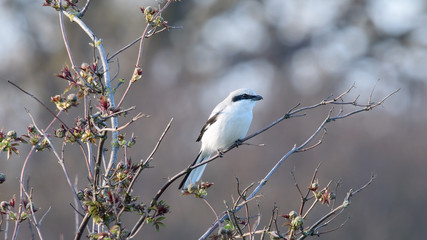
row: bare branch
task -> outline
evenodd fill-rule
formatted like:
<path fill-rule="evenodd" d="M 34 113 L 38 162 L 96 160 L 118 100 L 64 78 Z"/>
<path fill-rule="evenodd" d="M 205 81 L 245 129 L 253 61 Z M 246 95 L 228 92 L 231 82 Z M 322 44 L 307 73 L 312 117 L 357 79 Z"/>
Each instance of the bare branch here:
<path fill-rule="evenodd" d="M 87 0 L 85 5 L 79 12 L 78 17 L 81 18 L 83 17 L 88 9 L 89 6 L 91 2 L 91 0 Z"/>
<path fill-rule="evenodd" d="M 213 213 L 218 221 L 219 218 L 218 215 L 215 210 L 209 202 L 204 198 L 202 198 L 202 199 L 210 209 Z"/>
<path fill-rule="evenodd" d="M 295 173 L 295 169 L 291 171 L 291 174 L 293 178 L 295 187 L 296 187 L 300 195 L 300 197 L 302 200 L 303 202 L 304 200 L 305 199 L 299 186 L 297 181 L 296 180 Z"/>
<path fill-rule="evenodd" d="M 87 212 L 83 219 L 79 227 L 75 237 L 74 240 L 79 240 L 81 237 L 84 231 L 84 229 L 88 223 L 90 219 L 91 215 L 88 213 Z"/>
<path fill-rule="evenodd" d="M 120 131 L 124 129 L 134 122 L 141 118 L 149 116 L 141 113 L 139 113 L 128 122 L 122 126 L 121 127 L 113 128 L 104 128 L 100 129 L 94 125 L 96 129 L 100 132 L 111 131 L 111 132 Z"/>
<path fill-rule="evenodd" d="M 311 146 L 304 148 L 298 150 L 298 152 L 304 152 L 312 149 L 320 145 L 322 142 L 327 131 L 326 130 L 325 128 L 323 132 L 323 133 L 318 142 L 314 144 Z"/>

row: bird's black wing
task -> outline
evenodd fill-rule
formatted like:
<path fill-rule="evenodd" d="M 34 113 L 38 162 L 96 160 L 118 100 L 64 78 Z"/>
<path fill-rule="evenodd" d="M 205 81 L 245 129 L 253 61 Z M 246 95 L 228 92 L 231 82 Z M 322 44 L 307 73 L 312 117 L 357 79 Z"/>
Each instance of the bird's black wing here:
<path fill-rule="evenodd" d="M 217 121 L 218 115 L 222 112 L 218 112 L 210 118 L 208 120 L 204 126 L 202 128 L 200 132 L 199 136 L 196 141 L 199 142 L 203 136 L 204 133 L 211 125 Z"/>

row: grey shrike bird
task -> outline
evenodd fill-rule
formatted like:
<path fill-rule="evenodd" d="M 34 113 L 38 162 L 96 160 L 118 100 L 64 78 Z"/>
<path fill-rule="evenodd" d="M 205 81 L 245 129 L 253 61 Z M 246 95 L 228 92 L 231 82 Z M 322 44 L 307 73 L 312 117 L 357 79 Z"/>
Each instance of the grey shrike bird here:
<path fill-rule="evenodd" d="M 241 88 L 232 92 L 221 102 L 213 110 L 207 122 L 203 127 L 197 140 L 197 141 L 201 141 L 201 149 L 195 161 L 191 166 L 202 162 L 209 159 L 211 155 L 221 150 L 226 147 L 230 146 L 237 141 L 245 137 L 249 129 L 253 116 L 252 110 L 256 102 L 263 98 L 250 89 Z M 206 164 L 190 171 L 185 177 L 179 186 L 179 189 L 183 190 L 187 190 L 189 184 L 196 184 L 200 179 L 206 167 Z"/>

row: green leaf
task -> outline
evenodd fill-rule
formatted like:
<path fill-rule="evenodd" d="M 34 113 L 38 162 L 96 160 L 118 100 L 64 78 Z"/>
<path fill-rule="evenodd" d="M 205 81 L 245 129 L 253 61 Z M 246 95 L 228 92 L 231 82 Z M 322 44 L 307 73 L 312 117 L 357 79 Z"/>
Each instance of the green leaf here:
<path fill-rule="evenodd" d="M 9 215 L 12 220 L 16 221 L 17 220 L 17 216 L 16 213 L 15 213 L 11 211 L 9 211 Z"/>

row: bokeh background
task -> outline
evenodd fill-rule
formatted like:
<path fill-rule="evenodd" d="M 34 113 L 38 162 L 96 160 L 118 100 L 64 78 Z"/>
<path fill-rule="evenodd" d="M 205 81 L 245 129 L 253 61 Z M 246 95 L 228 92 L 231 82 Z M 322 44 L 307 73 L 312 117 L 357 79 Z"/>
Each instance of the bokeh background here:
<path fill-rule="evenodd" d="M 320 237 L 324 239 L 425 239 L 422 228 L 427 226 L 425 204 L 427 196 L 427 125 L 426 96 L 427 64 L 427 2 L 423 0 L 302 0 L 194 0 L 174 3 L 163 14 L 171 25 L 183 27 L 156 35 L 146 41 L 142 62 L 145 77 L 132 88 L 124 106 L 137 106 L 137 110 L 152 116 L 136 123 L 126 130 L 127 134 L 136 133 L 138 145 L 129 151 L 134 162 L 148 155 L 171 117 L 175 120 L 153 162 L 155 168 L 145 171 L 139 181 L 135 191 L 143 201 L 149 201 L 166 178 L 180 171 L 193 161 L 200 146 L 195 141 L 201 127 L 215 105 L 235 88 L 250 87 L 265 98 L 255 108 L 251 132 L 266 126 L 298 103 L 305 105 L 317 103 L 331 94 L 339 94 L 354 83 L 356 87 L 349 95 L 348 101 L 360 95 L 359 102 L 365 103 L 375 85 L 374 101 L 401 87 L 400 92 L 385 102 L 383 106 L 328 125 L 324 143 L 311 151 L 294 155 L 278 170 L 261 192 L 264 197 L 257 199 L 262 217 L 261 226 L 267 224 L 275 203 L 282 215 L 299 207 L 299 197 L 290 173 L 294 169 L 299 185 L 307 185 L 316 166 L 322 163 L 318 176 L 321 186 L 331 179 L 342 180 L 337 199 L 342 199 L 348 189 L 360 187 L 369 180 L 371 173 L 377 174 L 374 184 L 353 198 L 351 206 L 331 228 L 350 218 L 342 229 Z M 5 130 L 15 129 L 20 134 L 24 134 L 30 121 L 26 109 L 36 116 L 40 127 L 45 127 L 52 118 L 41 106 L 8 83 L 12 81 L 36 95 L 53 109 L 49 97 L 62 92 L 67 83 L 54 76 L 68 61 L 60 33 L 57 13 L 51 8 L 41 6 L 44 1 L 4 0 L 0 2 L 0 124 Z M 223 201 L 236 197 L 236 176 L 243 186 L 259 181 L 282 155 L 311 135 L 329 111 L 329 106 L 308 112 L 306 117 L 287 120 L 249 142 L 256 144 L 263 143 L 264 147 L 246 146 L 236 149 L 209 165 L 203 179 L 216 183 L 206 198 L 219 213 L 225 209 Z M 50 207 L 41 229 L 47 239 L 72 239 L 75 226 L 73 210 L 69 205 L 73 200 L 59 165 L 50 152 L 35 154 L 29 165 L 28 174 L 40 216 Z M 110 55 L 139 36 L 145 27 L 145 21 L 138 7 L 159 4 L 152 1 L 133 1 L 104 0 L 92 2 L 84 20 L 103 42 Z M 145 226 L 139 239 L 197 239 L 216 218 L 202 200 L 183 195 L 173 186 L 163 197 L 171 207 L 164 229 L 157 233 L 152 226 Z M 19 192 L 18 176 L 28 148 L 22 147 L 20 155 L 7 160 L 5 153 L 0 156 L 0 171 L 7 174 L 7 181 L 0 186 L 0 200 L 7 200 Z M 88 38 L 78 27 L 66 20 L 66 28 L 76 62 L 90 62 L 93 57 Z M 118 56 L 111 65 L 112 72 L 125 79 L 130 79 L 135 64 L 137 49 L 135 45 Z M 79 188 L 87 186 L 83 161 L 75 146 L 68 145 L 66 161 L 72 176 L 79 176 Z M 74 110 L 62 117 L 70 122 L 82 111 Z M 20 239 L 28 239 L 30 234 L 25 223 L 21 229 Z M 313 221 L 328 209 L 322 207 L 306 221 Z M 258 209 L 253 204 L 251 213 L 256 214 Z"/>

